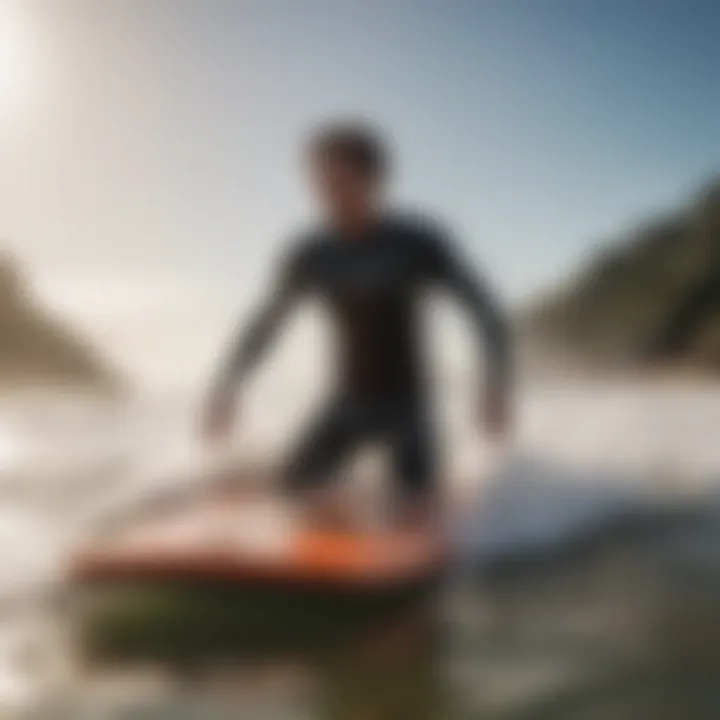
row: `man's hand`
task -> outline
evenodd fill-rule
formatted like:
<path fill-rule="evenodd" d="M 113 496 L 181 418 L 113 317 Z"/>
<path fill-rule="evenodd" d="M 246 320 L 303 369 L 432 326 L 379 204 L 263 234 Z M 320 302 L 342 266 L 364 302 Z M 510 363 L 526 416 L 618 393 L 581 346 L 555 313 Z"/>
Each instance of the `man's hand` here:
<path fill-rule="evenodd" d="M 203 440 L 209 444 L 216 444 L 225 441 L 229 436 L 232 430 L 236 413 L 236 403 L 230 394 L 218 394 L 210 397 L 202 412 L 201 423 L 201 432 Z"/>
<path fill-rule="evenodd" d="M 495 440 L 503 441 L 507 439 L 512 430 L 511 403 L 507 393 L 499 392 L 495 392 L 490 390 L 484 400 L 483 407 L 483 419 L 484 428 L 488 435 Z"/>

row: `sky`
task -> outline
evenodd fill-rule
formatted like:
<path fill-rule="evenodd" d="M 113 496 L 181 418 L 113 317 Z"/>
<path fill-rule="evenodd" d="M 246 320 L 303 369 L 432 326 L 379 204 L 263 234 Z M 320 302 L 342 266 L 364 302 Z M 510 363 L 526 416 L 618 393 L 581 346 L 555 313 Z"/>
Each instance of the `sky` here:
<path fill-rule="evenodd" d="M 556 281 L 601 244 L 656 211 L 680 205 L 720 168 L 720 3 L 709 0 L 177 0 L 0 0 L 0 242 L 22 260 L 41 295 L 94 334 L 111 353 L 126 353 L 128 364 L 156 358 L 209 352 L 234 315 L 260 287 L 280 246 L 311 211 L 299 163 L 302 138 L 314 123 L 336 116 L 360 115 L 379 123 L 393 140 L 398 166 L 396 199 L 441 216 L 508 297 L 517 301 Z"/>

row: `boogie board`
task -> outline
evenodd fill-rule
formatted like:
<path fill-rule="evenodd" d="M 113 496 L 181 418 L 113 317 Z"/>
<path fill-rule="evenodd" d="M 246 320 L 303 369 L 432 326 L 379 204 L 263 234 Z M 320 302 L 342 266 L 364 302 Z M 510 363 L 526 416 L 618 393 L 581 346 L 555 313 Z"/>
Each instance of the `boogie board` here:
<path fill-rule="evenodd" d="M 273 499 L 229 498 L 225 497 L 139 521 L 80 547 L 71 562 L 71 578 L 75 583 L 90 584 L 117 581 L 206 581 L 255 586 L 294 585 L 319 589 L 376 590 L 381 592 L 427 580 L 440 573 L 445 563 L 446 549 L 439 532 L 384 528 L 363 530 L 335 529 L 314 526 Z"/>

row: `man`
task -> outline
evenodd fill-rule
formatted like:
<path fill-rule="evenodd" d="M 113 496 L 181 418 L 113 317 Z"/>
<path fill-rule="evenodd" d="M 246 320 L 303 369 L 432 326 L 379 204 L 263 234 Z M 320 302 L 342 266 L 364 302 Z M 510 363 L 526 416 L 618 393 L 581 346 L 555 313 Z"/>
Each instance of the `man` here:
<path fill-rule="evenodd" d="M 509 338 L 505 320 L 486 287 L 457 256 L 443 231 L 419 219 L 391 214 L 385 206 L 385 193 L 390 167 L 383 141 L 370 129 L 360 124 L 335 124 L 316 132 L 309 146 L 309 166 L 314 187 L 324 211 L 324 224 L 297 239 L 282 263 L 275 286 L 266 305 L 237 340 L 230 357 L 214 383 L 204 412 L 204 431 L 210 440 L 228 435 L 236 409 L 236 391 L 256 365 L 286 317 L 302 298 L 311 295 L 323 300 L 335 322 L 339 343 L 339 383 L 335 395 L 302 437 L 286 465 L 285 477 L 289 489 L 308 497 L 328 497 L 326 489 L 352 451 L 368 442 L 379 442 L 390 447 L 400 517 L 429 519 L 438 501 L 436 454 L 428 414 L 428 392 L 421 341 L 421 314 L 427 291 L 434 286 L 452 291 L 470 311 L 479 335 L 484 339 L 488 357 L 482 412 L 488 432 L 499 437 L 508 430 L 511 384 Z"/>

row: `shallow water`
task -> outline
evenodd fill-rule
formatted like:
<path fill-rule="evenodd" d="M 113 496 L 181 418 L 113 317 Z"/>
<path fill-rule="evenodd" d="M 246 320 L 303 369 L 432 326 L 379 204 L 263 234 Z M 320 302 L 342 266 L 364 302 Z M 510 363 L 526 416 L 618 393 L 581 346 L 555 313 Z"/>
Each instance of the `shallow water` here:
<path fill-rule="evenodd" d="M 670 556 L 657 537 L 593 550 L 580 563 L 561 554 L 582 546 L 613 519 L 640 516 L 645 508 L 672 507 L 699 499 L 712 506 L 720 473 L 720 451 L 715 432 L 720 423 L 720 386 L 589 384 L 545 387 L 525 393 L 517 449 L 499 457 L 466 430 L 459 414 L 445 422 L 455 463 L 448 470 L 459 492 L 477 487 L 454 524 L 463 561 L 456 576 L 430 610 L 407 610 L 378 629 L 378 642 L 350 646 L 324 666 L 310 668 L 296 658 L 278 658 L 248 667 L 218 669 L 183 683 L 156 668 L 136 667 L 107 675 L 80 673 L 65 632 L 61 569 L 68 550 L 89 531 L 120 511 L 134 512 L 155 495 L 201 482 L 207 461 L 192 443 L 193 407 L 185 398 L 162 398 L 108 406 L 72 397 L 7 402 L 0 410 L 0 542 L 8 549 L 0 566 L 0 708 L 22 717 L 42 700 L 44 692 L 70 692 L 65 711 L 56 694 L 45 717 L 100 717 L 100 707 L 111 717 L 217 717 L 369 717 L 506 717 L 560 688 L 573 686 L 641 655 L 649 637 L 639 620 L 648 616 L 647 596 L 665 598 L 673 593 L 656 579 L 666 580 L 670 571 L 656 561 Z M 239 449 L 240 458 L 273 456 L 273 443 L 262 444 L 275 420 L 269 415 Z M 693 553 L 712 545 L 704 536 L 691 543 Z M 682 531 L 683 544 L 692 533 Z"/>

